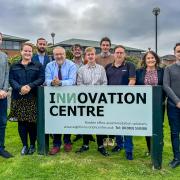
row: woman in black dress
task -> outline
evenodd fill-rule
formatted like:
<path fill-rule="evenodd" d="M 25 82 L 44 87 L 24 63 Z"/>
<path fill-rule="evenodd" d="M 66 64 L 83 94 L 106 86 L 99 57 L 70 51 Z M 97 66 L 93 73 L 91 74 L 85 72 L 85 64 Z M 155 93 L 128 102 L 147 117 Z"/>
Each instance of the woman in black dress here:
<path fill-rule="evenodd" d="M 35 62 L 32 62 L 31 60 L 33 53 L 33 47 L 30 43 L 25 43 L 22 47 L 21 54 L 22 58 L 19 62 L 12 65 L 10 69 L 9 80 L 10 84 L 12 88 L 12 104 L 13 112 L 12 116 L 17 118 L 18 122 L 18 130 L 23 146 L 21 153 L 23 155 L 29 154 L 33 154 L 35 151 L 35 145 L 37 133 L 36 123 L 37 115 L 37 87 L 43 84 L 45 78 L 44 75 L 44 70 L 43 66 L 39 63 Z M 28 149 L 28 134 L 29 136 L 30 142 L 30 146 Z"/>

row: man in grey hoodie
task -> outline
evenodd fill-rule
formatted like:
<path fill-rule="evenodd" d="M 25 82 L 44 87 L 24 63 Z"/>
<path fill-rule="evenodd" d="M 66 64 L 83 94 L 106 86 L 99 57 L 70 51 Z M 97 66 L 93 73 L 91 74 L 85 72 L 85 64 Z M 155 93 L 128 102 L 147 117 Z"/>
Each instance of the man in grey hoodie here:
<path fill-rule="evenodd" d="M 175 168 L 180 165 L 180 136 L 179 138 L 180 132 L 180 43 L 177 43 L 174 48 L 174 53 L 176 57 L 176 63 L 166 67 L 164 74 L 164 78 L 163 83 L 164 89 L 168 97 L 167 110 L 167 111 L 169 122 L 171 133 L 171 139 L 174 158 L 169 164 L 169 165 L 171 168 Z"/>
<path fill-rule="evenodd" d="M 13 156 L 7 151 L 6 152 L 4 144 L 5 138 L 5 131 L 7 119 L 7 98 L 8 82 L 9 70 L 7 58 L 7 55 L 0 50 L 0 156 L 1 156 L 5 158 L 9 158 Z M 2 34 L 0 31 L 0 47 L 2 43 Z"/>

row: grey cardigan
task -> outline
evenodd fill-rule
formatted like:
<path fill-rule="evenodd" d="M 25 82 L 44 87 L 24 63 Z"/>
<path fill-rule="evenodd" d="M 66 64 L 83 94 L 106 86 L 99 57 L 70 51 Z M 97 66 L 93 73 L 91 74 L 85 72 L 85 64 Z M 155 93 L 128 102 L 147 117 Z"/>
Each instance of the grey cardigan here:
<path fill-rule="evenodd" d="M 1 51 L 0 52 L 0 90 L 4 90 L 7 91 L 8 89 L 9 73 L 9 67 L 8 62 L 7 55 Z"/>
<path fill-rule="evenodd" d="M 166 67 L 164 74 L 163 85 L 165 91 L 168 97 L 168 102 L 175 105 L 179 102 L 180 102 L 180 65 L 176 63 L 172 65 Z"/>

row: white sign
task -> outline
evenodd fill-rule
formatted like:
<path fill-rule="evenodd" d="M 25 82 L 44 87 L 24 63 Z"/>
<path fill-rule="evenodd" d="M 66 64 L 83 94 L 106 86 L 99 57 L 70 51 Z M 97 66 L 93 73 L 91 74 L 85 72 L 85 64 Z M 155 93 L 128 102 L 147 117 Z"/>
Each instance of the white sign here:
<path fill-rule="evenodd" d="M 84 134 L 119 135 L 148 136 L 152 136 L 152 86 L 108 86 L 102 85 L 100 86 L 77 86 L 55 87 L 44 87 L 45 109 L 45 134 Z"/>

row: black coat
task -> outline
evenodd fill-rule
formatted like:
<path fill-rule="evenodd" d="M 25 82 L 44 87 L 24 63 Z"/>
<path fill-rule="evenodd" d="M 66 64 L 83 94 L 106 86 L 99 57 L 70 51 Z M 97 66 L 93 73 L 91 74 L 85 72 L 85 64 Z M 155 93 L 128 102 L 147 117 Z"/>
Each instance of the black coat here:
<path fill-rule="evenodd" d="M 39 63 L 34 62 L 30 62 L 27 66 L 22 65 L 20 60 L 19 62 L 14 64 L 10 67 L 9 78 L 9 82 L 12 88 L 12 98 L 15 99 L 20 99 L 22 96 L 21 94 L 20 96 L 21 87 L 25 85 L 29 85 L 31 87 L 31 91 L 28 94 L 24 95 L 23 96 L 23 97 L 27 98 L 31 98 L 32 96 L 36 96 L 37 87 L 43 84 L 43 83 L 45 79 L 44 70 L 43 66 Z"/>
<path fill-rule="evenodd" d="M 144 82 L 144 80 L 146 72 L 146 68 L 139 68 L 141 69 L 137 69 L 136 72 L 136 85 L 145 85 Z M 158 81 L 158 85 L 162 86 L 163 85 L 163 81 L 164 69 L 160 67 L 157 68 Z M 163 90 L 163 102 L 165 99 L 165 93 Z"/>
<path fill-rule="evenodd" d="M 146 72 L 146 68 L 139 68 L 141 69 L 137 69 L 136 72 L 136 85 L 144 85 L 144 80 Z M 164 69 L 159 67 L 157 69 L 158 81 L 158 85 L 163 85 L 163 81 Z"/>

